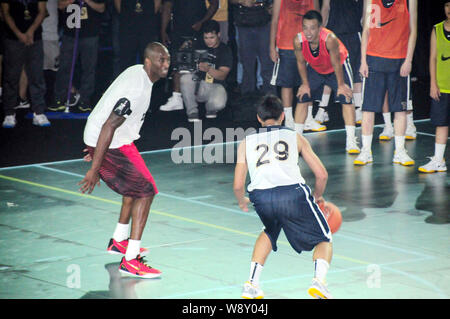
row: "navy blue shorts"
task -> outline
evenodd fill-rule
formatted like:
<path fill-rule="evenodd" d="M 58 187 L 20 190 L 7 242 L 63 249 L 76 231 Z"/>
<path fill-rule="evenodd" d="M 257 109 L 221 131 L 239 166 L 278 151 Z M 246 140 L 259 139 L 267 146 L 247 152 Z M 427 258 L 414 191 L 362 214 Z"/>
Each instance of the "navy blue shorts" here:
<path fill-rule="evenodd" d="M 351 67 L 353 72 L 353 83 L 361 83 L 362 81 L 359 71 L 361 62 L 361 44 L 360 33 L 352 33 L 348 34 L 335 34 L 344 45 L 347 49 L 349 54 L 348 59 L 349 57 Z"/>
<path fill-rule="evenodd" d="M 319 243 L 332 241 L 331 231 L 323 214 L 318 206 L 315 202 L 310 189 L 306 184 L 296 184 L 295 185 L 281 186 L 270 189 L 260 190 L 253 190 L 250 194 L 250 199 L 265 228 L 265 232 L 271 241 L 273 251 L 277 251 L 277 240 L 282 228 L 293 249 L 300 254 L 303 251 L 310 251 Z"/>
<path fill-rule="evenodd" d="M 450 93 L 441 93 L 441 95 L 438 102 L 432 99 L 430 115 L 431 123 L 435 126 L 450 126 Z"/>
<path fill-rule="evenodd" d="M 316 71 L 309 65 L 307 65 L 307 72 L 308 80 L 311 92 L 311 96 L 305 95 L 297 101 L 300 103 L 312 102 L 314 100 L 320 100 L 323 92 L 323 87 L 326 85 L 330 87 L 334 92 L 337 92 L 338 84 L 336 76 L 334 72 L 329 74 L 321 74 Z M 342 66 L 343 70 L 344 82 L 351 88 L 353 88 L 353 74 L 348 57 Z M 348 100 L 342 95 L 336 97 L 336 103 L 347 104 L 351 104 L 352 100 Z"/>
<path fill-rule="evenodd" d="M 381 113 L 384 102 L 384 98 L 387 91 L 388 95 L 389 112 L 402 112 L 408 110 L 408 101 L 410 100 L 409 77 L 400 77 L 400 69 L 405 59 L 389 59 L 371 56 L 367 55 L 367 61 L 369 69 L 369 77 L 363 79 L 363 85 L 362 92 L 363 98 L 362 111 Z"/>
<path fill-rule="evenodd" d="M 275 85 L 285 88 L 292 88 L 300 86 L 302 82 L 300 75 L 298 71 L 297 62 L 295 54 L 293 50 L 281 50 L 280 48 L 279 52 L 279 63 L 274 66 L 274 75 L 276 79 Z"/>

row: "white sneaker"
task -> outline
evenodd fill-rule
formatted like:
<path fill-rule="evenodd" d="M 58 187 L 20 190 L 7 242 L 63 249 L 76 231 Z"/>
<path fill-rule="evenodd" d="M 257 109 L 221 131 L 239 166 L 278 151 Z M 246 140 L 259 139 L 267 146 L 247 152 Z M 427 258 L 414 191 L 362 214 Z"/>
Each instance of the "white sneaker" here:
<path fill-rule="evenodd" d="M 426 173 L 445 172 L 447 171 L 445 160 L 440 161 L 434 157 L 427 157 L 430 158 L 430 162 L 418 168 L 418 171 Z"/>
<path fill-rule="evenodd" d="M 2 126 L 4 127 L 2 128 L 13 128 L 15 127 L 17 123 L 16 119 L 16 115 L 15 114 L 13 115 L 9 115 L 5 116 Z"/>
<path fill-rule="evenodd" d="M 329 117 L 328 112 L 324 109 L 326 108 L 319 107 L 319 108 L 314 119 L 314 120 L 320 124 L 322 124 L 329 121 Z"/>
<path fill-rule="evenodd" d="M 243 288 L 242 292 L 241 297 L 245 299 L 263 299 L 264 297 L 264 293 L 259 287 L 254 285 L 248 281 L 246 281 Z"/>
<path fill-rule="evenodd" d="M 328 290 L 326 283 L 323 282 L 316 278 L 314 278 L 311 285 L 308 290 L 308 294 L 312 296 L 313 298 L 318 299 L 334 299 Z"/>
<path fill-rule="evenodd" d="M 311 131 L 318 132 L 326 130 L 328 128 L 324 125 L 322 125 L 317 122 L 312 118 L 307 118 L 305 122 L 304 131 Z"/>
<path fill-rule="evenodd" d="M 389 127 L 385 125 L 383 131 L 379 136 L 379 140 L 386 141 L 387 141 L 391 140 L 394 136 L 394 130 L 392 126 Z"/>
<path fill-rule="evenodd" d="M 33 113 L 33 125 L 35 125 L 43 127 L 47 127 L 51 125 L 51 124 L 47 118 L 45 114 L 41 114 L 37 115 L 36 113 Z"/>
<path fill-rule="evenodd" d="M 414 124 L 412 123 L 408 125 L 407 125 L 405 133 L 405 140 L 415 140 L 417 135 L 416 130 L 416 128 Z"/>
<path fill-rule="evenodd" d="M 30 107 L 30 104 L 28 100 L 20 100 L 19 104 L 18 105 L 13 108 L 15 109 L 25 109 Z"/>
<path fill-rule="evenodd" d="M 404 166 L 410 166 L 415 164 L 415 161 L 408 155 L 406 150 L 404 149 L 400 151 L 398 151 L 396 150 L 394 154 L 393 161 L 393 163 L 400 164 Z"/>
<path fill-rule="evenodd" d="M 373 159 L 371 150 L 366 150 L 362 149 L 360 154 L 358 156 L 354 161 L 354 165 L 365 165 L 373 162 Z"/>
<path fill-rule="evenodd" d="M 355 123 L 357 124 L 361 124 L 362 122 L 362 114 L 361 107 L 357 107 L 359 108 L 355 108 Z"/>
<path fill-rule="evenodd" d="M 359 147 L 358 146 L 356 137 L 348 137 L 346 143 L 346 152 L 350 154 L 360 154 L 361 151 Z"/>
<path fill-rule="evenodd" d="M 168 111 L 181 110 L 184 108 L 183 105 L 183 101 L 181 96 L 176 95 L 172 95 L 168 100 L 166 104 L 162 105 L 160 108 L 161 111 Z"/>

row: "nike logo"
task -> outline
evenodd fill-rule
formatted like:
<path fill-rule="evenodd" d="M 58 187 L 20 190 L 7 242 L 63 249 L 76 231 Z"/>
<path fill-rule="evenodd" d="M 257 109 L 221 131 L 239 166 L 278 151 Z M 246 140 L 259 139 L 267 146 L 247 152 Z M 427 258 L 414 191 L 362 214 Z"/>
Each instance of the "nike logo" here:
<path fill-rule="evenodd" d="M 446 61 L 450 59 L 450 55 L 449 57 L 444 57 L 443 53 L 441 56 L 441 59 L 442 61 Z"/>
<path fill-rule="evenodd" d="M 395 18 L 390 20 L 386 22 L 381 23 L 383 22 L 380 22 L 380 27 L 382 27 L 388 24 L 394 20 L 395 20 Z"/>

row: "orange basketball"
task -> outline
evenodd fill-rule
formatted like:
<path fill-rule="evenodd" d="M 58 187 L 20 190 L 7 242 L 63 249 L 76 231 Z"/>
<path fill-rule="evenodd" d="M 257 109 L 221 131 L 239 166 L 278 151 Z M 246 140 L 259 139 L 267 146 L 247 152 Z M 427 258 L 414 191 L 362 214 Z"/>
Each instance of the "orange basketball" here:
<path fill-rule="evenodd" d="M 338 231 L 342 223 L 342 216 L 339 208 L 333 203 L 328 201 L 329 202 L 319 202 L 319 206 L 326 218 L 329 226 L 332 233 L 334 233 Z"/>

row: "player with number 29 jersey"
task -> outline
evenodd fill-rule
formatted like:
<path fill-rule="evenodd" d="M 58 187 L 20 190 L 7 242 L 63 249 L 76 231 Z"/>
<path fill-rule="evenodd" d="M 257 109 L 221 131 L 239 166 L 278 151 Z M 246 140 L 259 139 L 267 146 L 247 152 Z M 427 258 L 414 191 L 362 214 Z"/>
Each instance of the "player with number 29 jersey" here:
<path fill-rule="evenodd" d="M 279 186 L 291 185 L 301 183 L 306 183 L 301 174 L 298 164 L 298 158 L 297 134 L 294 130 L 281 126 L 271 126 L 262 128 L 256 134 L 252 134 L 246 137 L 246 151 L 247 161 L 251 182 L 248 188 L 249 192 L 255 189 L 267 189 Z"/>

